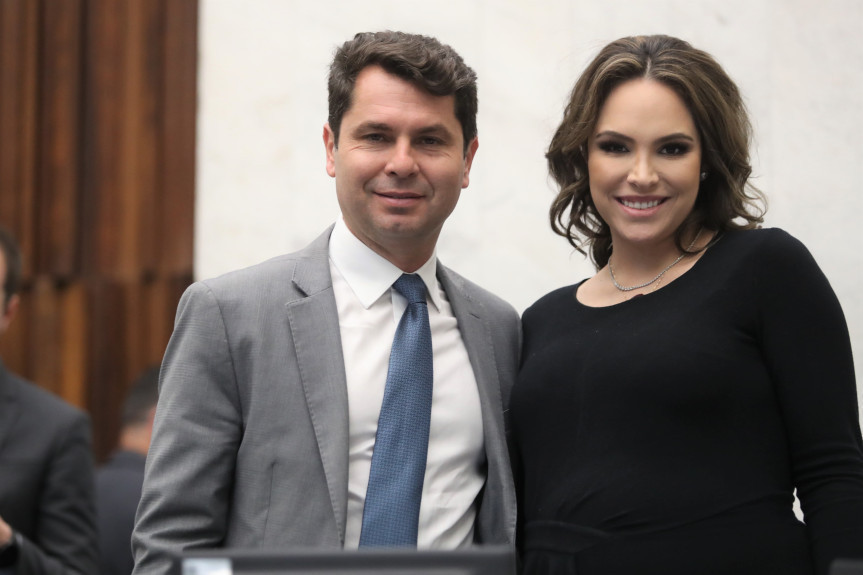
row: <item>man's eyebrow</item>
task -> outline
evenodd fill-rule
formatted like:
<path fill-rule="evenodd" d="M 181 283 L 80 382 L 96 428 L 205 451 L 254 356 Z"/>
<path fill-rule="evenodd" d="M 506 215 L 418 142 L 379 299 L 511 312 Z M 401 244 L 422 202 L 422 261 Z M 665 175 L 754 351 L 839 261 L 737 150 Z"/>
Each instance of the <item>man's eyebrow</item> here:
<path fill-rule="evenodd" d="M 441 123 L 437 123 L 432 125 L 421 128 L 417 133 L 420 135 L 441 135 L 450 138 L 454 135 L 449 128 L 445 124 Z"/>
<path fill-rule="evenodd" d="M 352 132 L 357 133 L 368 131 L 391 132 L 393 128 L 388 124 L 382 122 L 368 121 L 357 125 Z M 437 134 L 451 135 L 451 131 L 444 123 L 436 123 L 420 128 L 416 133 L 420 135 Z"/>
<path fill-rule="evenodd" d="M 354 132 L 370 131 L 391 131 L 391 128 L 388 124 L 380 122 L 368 121 L 360 124 L 355 127 Z"/>
<path fill-rule="evenodd" d="M 446 125 L 442 123 L 438 123 L 425 127 L 418 131 L 422 133 L 433 132 L 448 132 L 450 131 Z"/>

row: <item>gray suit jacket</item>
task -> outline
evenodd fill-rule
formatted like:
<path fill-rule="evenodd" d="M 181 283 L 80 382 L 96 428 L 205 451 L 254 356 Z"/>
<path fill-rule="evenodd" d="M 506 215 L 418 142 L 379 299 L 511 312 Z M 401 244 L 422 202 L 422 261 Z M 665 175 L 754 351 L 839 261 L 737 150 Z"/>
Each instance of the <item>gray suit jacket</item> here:
<path fill-rule="evenodd" d="M 344 543 L 348 479 L 348 402 L 339 324 L 328 261 L 329 229 L 306 249 L 191 286 L 179 303 L 174 332 L 163 360 L 160 397 L 144 486 L 132 540 L 137 574 L 167 573 L 168 563 L 165 552 L 189 548 L 230 547 L 285 549 L 303 547 L 340 549 Z M 520 326 L 517 314 L 511 306 L 439 264 L 438 275 L 454 310 L 479 387 L 487 458 L 487 480 L 479 503 L 475 534 L 478 543 L 513 543 L 515 524 L 515 496 L 506 444 L 506 411 L 518 364 Z"/>

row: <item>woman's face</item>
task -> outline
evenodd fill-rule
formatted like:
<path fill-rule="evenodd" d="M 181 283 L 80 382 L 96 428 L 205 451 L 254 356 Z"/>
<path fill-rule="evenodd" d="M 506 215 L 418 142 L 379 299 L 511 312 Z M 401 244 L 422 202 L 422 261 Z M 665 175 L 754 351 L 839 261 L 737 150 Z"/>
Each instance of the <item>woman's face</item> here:
<path fill-rule="evenodd" d="M 702 150 L 694 121 L 684 103 L 672 89 L 657 81 L 640 78 L 622 83 L 610 93 L 601 109 L 595 130 L 588 143 L 588 173 L 591 197 L 600 215 L 610 228 L 614 246 L 619 247 L 627 243 L 643 247 L 673 244 L 675 232 L 693 208 L 699 190 Z"/>

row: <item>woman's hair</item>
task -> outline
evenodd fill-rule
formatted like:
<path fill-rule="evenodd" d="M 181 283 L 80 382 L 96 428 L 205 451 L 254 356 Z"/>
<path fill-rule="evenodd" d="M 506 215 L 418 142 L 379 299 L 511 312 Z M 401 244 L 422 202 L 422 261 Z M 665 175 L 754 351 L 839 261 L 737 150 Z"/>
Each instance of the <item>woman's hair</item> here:
<path fill-rule="evenodd" d="M 611 236 L 608 224 L 601 218 L 591 198 L 588 174 L 588 143 L 606 99 L 616 87 L 631 79 L 644 78 L 660 82 L 675 91 L 685 104 L 693 119 L 702 146 L 702 170 L 707 175 L 700 185 L 694 208 L 675 233 L 677 246 L 683 253 L 682 237 L 690 237 L 702 228 L 721 233 L 727 229 L 756 227 L 762 220 L 766 209 L 766 200 L 762 193 L 747 183 L 752 169 L 749 160 L 751 125 L 738 88 L 721 67 L 710 55 L 677 38 L 661 35 L 622 38 L 607 45 L 587 67 L 575 84 L 561 122 L 553 137 L 546 155 L 550 172 L 560 190 L 550 209 L 551 229 L 566 238 L 580 253 L 589 254 L 598 269 L 607 264 L 611 251 Z"/>

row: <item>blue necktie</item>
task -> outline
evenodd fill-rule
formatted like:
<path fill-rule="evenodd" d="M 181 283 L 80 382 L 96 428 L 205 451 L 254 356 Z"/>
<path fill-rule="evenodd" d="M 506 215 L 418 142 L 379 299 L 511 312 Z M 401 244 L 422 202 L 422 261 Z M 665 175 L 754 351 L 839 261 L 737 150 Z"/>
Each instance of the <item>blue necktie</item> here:
<path fill-rule="evenodd" d="M 399 323 L 393 342 L 381 411 L 379 418 L 363 515 L 359 547 L 382 546 L 416 546 L 420 505 L 427 457 L 433 383 L 433 357 L 425 285 L 418 275 L 403 274 L 392 286 L 408 300 L 407 308 Z"/>

